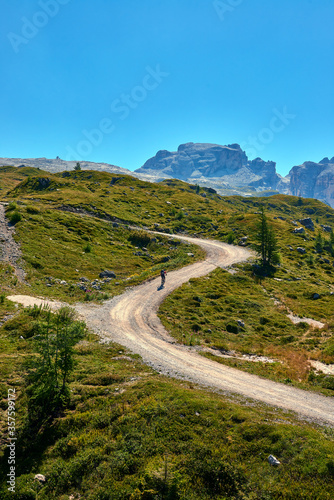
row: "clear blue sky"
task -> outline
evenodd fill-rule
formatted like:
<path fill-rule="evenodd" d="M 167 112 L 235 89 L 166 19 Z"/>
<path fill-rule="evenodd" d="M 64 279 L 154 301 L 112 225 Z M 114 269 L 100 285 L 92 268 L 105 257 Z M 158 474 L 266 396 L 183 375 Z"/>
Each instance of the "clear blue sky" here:
<path fill-rule="evenodd" d="M 334 0 L 100 0 L 99 0 L 12 0 L 2 2 L 0 28 L 2 77 L 0 81 L 1 101 L 0 157 L 55 157 L 112 163 L 132 170 L 139 167 L 160 149 L 175 150 L 179 144 L 187 142 L 240 143 L 252 159 L 257 156 L 277 162 L 277 172 L 285 175 L 291 167 L 307 160 L 318 161 L 325 156 L 334 157 Z"/>

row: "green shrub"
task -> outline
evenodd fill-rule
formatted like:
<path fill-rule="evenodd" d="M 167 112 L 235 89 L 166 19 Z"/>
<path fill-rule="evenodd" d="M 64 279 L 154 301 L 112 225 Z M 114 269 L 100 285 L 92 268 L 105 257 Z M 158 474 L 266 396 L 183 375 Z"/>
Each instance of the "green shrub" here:
<path fill-rule="evenodd" d="M 232 232 L 230 232 L 227 236 L 227 242 L 228 244 L 232 244 L 235 240 L 236 239 L 236 235 Z"/>
<path fill-rule="evenodd" d="M 9 221 L 10 219 L 10 223 L 14 225 L 22 220 L 22 217 L 20 213 L 16 211 L 14 211 L 11 215 Z"/>
<path fill-rule="evenodd" d="M 239 328 L 237 323 L 235 322 L 230 322 L 226 324 L 226 331 L 230 333 L 237 334 L 239 333 Z"/>
<path fill-rule="evenodd" d="M 7 210 L 8 212 L 14 210 L 18 209 L 17 208 L 17 204 L 16 202 L 12 202 L 8 205 Z"/>
<path fill-rule="evenodd" d="M 84 247 L 83 249 L 85 253 L 91 253 L 92 251 L 92 247 L 88 242 Z"/>
<path fill-rule="evenodd" d="M 151 241 L 150 237 L 147 233 L 140 231 L 134 231 L 128 238 L 128 240 L 132 245 L 140 247 L 147 247 Z"/>
<path fill-rule="evenodd" d="M 328 375 L 324 377 L 321 384 L 323 388 L 329 389 L 334 391 L 334 376 Z"/>

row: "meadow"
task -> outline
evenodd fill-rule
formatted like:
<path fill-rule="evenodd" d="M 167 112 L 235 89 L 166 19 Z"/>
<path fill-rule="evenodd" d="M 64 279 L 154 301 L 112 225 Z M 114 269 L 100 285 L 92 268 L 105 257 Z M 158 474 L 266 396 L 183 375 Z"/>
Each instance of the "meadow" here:
<path fill-rule="evenodd" d="M 37 169 L 2 167 L 0 171 L 0 199 L 6 204 L 6 215 L 15 227 L 15 239 L 20 243 L 26 280 L 21 283 L 15 275 L 15 269 L 7 263 L 0 263 L 1 413 L 6 416 L 8 387 L 15 387 L 18 395 L 16 415 L 19 440 L 17 450 L 17 489 L 14 497 L 2 484 L 1 498 L 66 500 L 70 498 L 101 499 L 331 499 L 334 495 L 333 429 L 300 420 L 295 416 L 250 400 L 200 389 L 193 384 L 169 379 L 145 366 L 138 357 L 115 344 L 103 344 L 89 331 L 75 347 L 75 366 L 70 379 L 70 405 L 47 422 L 31 431 L 27 409 L 29 360 L 36 358 L 35 344 L 40 318 L 7 300 L 7 295 L 22 293 L 59 299 L 71 304 L 80 301 L 102 301 L 157 275 L 162 268 L 175 269 L 204 258 L 198 246 L 182 243 L 167 236 L 172 233 L 185 233 L 255 248 L 259 209 L 263 205 L 279 245 L 280 263 L 272 274 L 260 279 L 254 272 L 255 261 L 225 269 L 217 269 L 208 276 L 192 280 L 171 294 L 160 308 L 159 315 L 166 327 L 179 342 L 212 349 L 202 355 L 267 378 L 333 396 L 334 378 L 310 368 L 309 359 L 334 363 L 333 325 L 333 257 L 329 234 L 322 226 L 334 225 L 334 210 L 318 201 L 280 195 L 259 198 L 223 197 L 211 190 L 173 180 L 150 184 L 130 177 L 91 171 L 67 172 L 55 175 Z M 7 474 L 6 446 L 7 440 L 6 417 L 1 423 L 1 472 Z M 289 313 L 323 322 L 325 327 L 317 329 L 304 322 L 296 326 L 286 317 Z M 292 232 L 306 216 L 312 218 L 314 229 L 299 234 Z M 243 354 L 267 356 L 275 362 L 252 362 L 242 359 Z M 271 453 L 281 461 L 280 467 L 271 467 L 266 459 Z M 106 269 L 115 272 L 115 277 L 104 279 L 99 274 Z M 33 479 L 38 472 L 48 479 L 44 485 Z M 232 351 L 236 356 L 225 358 L 214 355 Z M 154 235 L 147 230 L 157 230 L 165 235 Z"/>

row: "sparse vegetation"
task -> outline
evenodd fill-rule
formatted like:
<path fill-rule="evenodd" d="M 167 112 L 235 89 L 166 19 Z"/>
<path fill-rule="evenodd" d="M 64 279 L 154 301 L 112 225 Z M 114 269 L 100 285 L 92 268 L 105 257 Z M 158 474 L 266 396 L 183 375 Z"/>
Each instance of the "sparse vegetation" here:
<path fill-rule="evenodd" d="M 94 336 L 89 335 L 74 347 L 75 364 L 70 380 L 70 405 L 67 411 L 57 415 L 51 426 L 44 426 L 35 434 L 25 432 L 25 423 L 28 416 L 23 369 L 26 357 L 33 355 L 34 337 L 26 337 L 27 326 L 40 317 L 38 311 L 23 311 L 11 329 L 0 329 L 0 344 L 3 352 L 2 409 L 6 408 L 7 386 L 15 384 L 19 396 L 17 400 L 17 426 L 18 432 L 16 497 L 35 499 L 32 489 L 35 473 L 45 474 L 47 482 L 39 488 L 38 500 L 55 500 L 76 494 L 88 500 L 96 498 L 166 498 L 188 500 L 233 498 L 238 499 L 264 499 L 319 498 L 331 500 L 333 493 L 333 435 L 331 430 L 300 422 L 278 410 L 254 403 L 245 407 L 235 400 L 194 388 L 190 383 L 169 380 L 143 365 L 138 358 L 115 344 L 101 345 Z M 278 469 L 271 467 L 267 460 L 269 454 L 274 454 L 283 463 Z M 4 483 L 0 492 L 4 500 L 12 498 Z M 6 451 L 0 462 L 1 472 L 7 473 Z M 16 362 L 13 367 L 11 359 L 16 352 Z"/>
<path fill-rule="evenodd" d="M 48 321 L 39 310 L 19 311 L 5 297 L 13 292 L 47 296 L 68 302 L 105 300 L 159 273 L 161 267 L 170 270 L 191 263 L 203 256 L 199 249 L 169 238 L 167 233 L 186 232 L 255 248 L 258 243 L 255 236 L 260 207 L 264 206 L 268 226 L 273 227 L 281 259 L 274 277 L 267 276 L 260 284 L 252 276 L 252 264 L 235 266 L 232 274 L 220 268 L 204 278 L 192 280 L 170 295 L 159 311 L 162 321 L 178 341 L 193 346 L 211 346 L 221 350 L 233 350 L 239 357 L 248 353 L 274 358 L 275 363 L 257 362 L 235 358 L 225 359 L 206 353 L 216 361 L 278 381 L 333 395 L 333 377 L 310 369 L 308 358 L 334 363 L 332 298 L 333 286 L 333 234 L 324 231 L 321 225 L 334 226 L 334 210 L 317 201 L 279 195 L 266 198 L 221 197 L 208 189 L 169 179 L 158 184 L 152 184 L 122 175 L 78 170 L 56 175 L 28 168 L 1 167 L 0 172 L 7 217 L 17 213 L 22 217 L 16 222 L 15 237 L 21 246 L 28 285 L 18 282 L 11 265 L 0 262 L 0 322 L 5 321 L 0 330 L 2 379 L 0 407 L 5 411 L 7 388 L 14 385 L 17 390 L 18 465 L 17 498 L 36 499 L 33 477 L 37 473 L 45 474 L 48 480 L 38 493 L 39 500 L 65 499 L 78 494 L 86 500 L 116 498 L 122 499 L 159 498 L 189 500 L 218 498 L 252 499 L 333 498 L 333 434 L 331 430 L 300 422 L 280 411 L 253 402 L 246 405 L 237 400 L 197 389 L 192 384 L 167 379 L 142 364 L 138 358 L 115 344 L 101 345 L 90 333 L 78 344 L 68 346 L 75 361 L 65 378 L 64 404 L 59 405 L 59 392 L 52 382 L 55 363 L 58 367 L 58 390 L 64 379 L 55 357 L 46 373 L 45 386 L 37 376 L 42 366 L 28 371 L 27 359 L 37 356 L 33 347 L 38 343 L 43 358 L 47 344 L 54 350 L 56 335 L 52 316 L 49 342 L 39 342 L 38 335 L 46 335 Z M 53 413 L 53 423 L 42 425 L 35 434 L 27 432 L 31 404 L 44 388 L 51 391 L 49 415 Z M 326 324 L 322 329 L 311 328 L 305 321 L 295 325 L 287 318 L 288 310 L 301 317 L 312 318 Z M 306 229 L 303 234 L 295 234 L 293 221 L 312 216 L 316 232 Z M 271 468 L 266 459 L 271 452 L 283 463 L 279 468 Z M 117 277 L 104 280 L 98 276 L 105 269 L 112 269 Z M 1 471 L 7 474 L 6 451 L 3 445 Z M 166 235 L 133 230 L 132 226 L 155 230 Z M 9 496 L 4 484 L 0 494 L 6 500 Z"/>

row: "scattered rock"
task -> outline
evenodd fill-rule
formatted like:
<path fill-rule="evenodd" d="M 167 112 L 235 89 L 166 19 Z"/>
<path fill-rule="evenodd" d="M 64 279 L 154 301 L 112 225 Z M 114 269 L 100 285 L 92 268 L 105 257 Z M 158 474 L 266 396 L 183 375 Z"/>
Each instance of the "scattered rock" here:
<path fill-rule="evenodd" d="M 81 282 L 89 282 L 89 279 L 85 278 L 86 277 L 82 277 L 80 278 L 79 278 Z"/>
<path fill-rule="evenodd" d="M 100 279 L 101 278 L 116 278 L 116 274 L 114 272 L 107 270 L 105 270 L 103 271 L 99 274 Z"/>
<path fill-rule="evenodd" d="M 166 256 L 163 258 L 163 262 L 167 262 L 172 258 L 170 256 Z"/>
<path fill-rule="evenodd" d="M 119 226 L 120 225 L 116 222 L 115 222 L 111 225 L 115 228 L 118 228 Z"/>
<path fill-rule="evenodd" d="M 316 293 L 315 293 L 312 295 L 312 299 L 315 300 L 321 299 L 319 298 L 321 297 L 320 294 Z"/>
<path fill-rule="evenodd" d="M 269 464 L 273 466 L 277 466 L 280 465 L 280 461 L 276 460 L 278 459 L 273 456 L 274 455 L 269 455 L 268 460 Z"/>
<path fill-rule="evenodd" d="M 300 227 L 295 229 L 294 228 L 293 233 L 298 234 L 303 234 L 305 233 L 305 229 L 302 227 Z"/>
<path fill-rule="evenodd" d="M 40 481 L 38 482 L 44 483 L 46 480 L 45 476 L 41 474 L 36 474 L 34 477 L 34 479 Z"/>
<path fill-rule="evenodd" d="M 249 237 L 242 237 L 238 243 L 239 246 L 246 246 L 246 245 L 248 238 Z"/>
<path fill-rule="evenodd" d="M 244 321 L 240 320 L 237 321 L 239 327 L 244 328 L 245 324 Z"/>
<path fill-rule="evenodd" d="M 48 178 L 39 178 L 37 179 L 38 185 L 38 189 L 42 190 L 46 189 L 50 186 L 51 182 L 52 181 Z"/>
<path fill-rule="evenodd" d="M 187 256 L 192 257 L 194 257 L 194 254 L 192 253 L 187 253 Z"/>
<path fill-rule="evenodd" d="M 298 220 L 298 222 L 308 229 L 312 231 L 314 231 L 314 224 L 312 219 L 310 218 L 306 218 Z"/>
<path fill-rule="evenodd" d="M 325 232 L 330 232 L 332 231 L 332 227 L 328 225 L 320 225 Z"/>
<path fill-rule="evenodd" d="M 306 249 L 302 247 L 297 247 L 297 251 L 302 254 L 305 254 L 306 253 Z"/>

